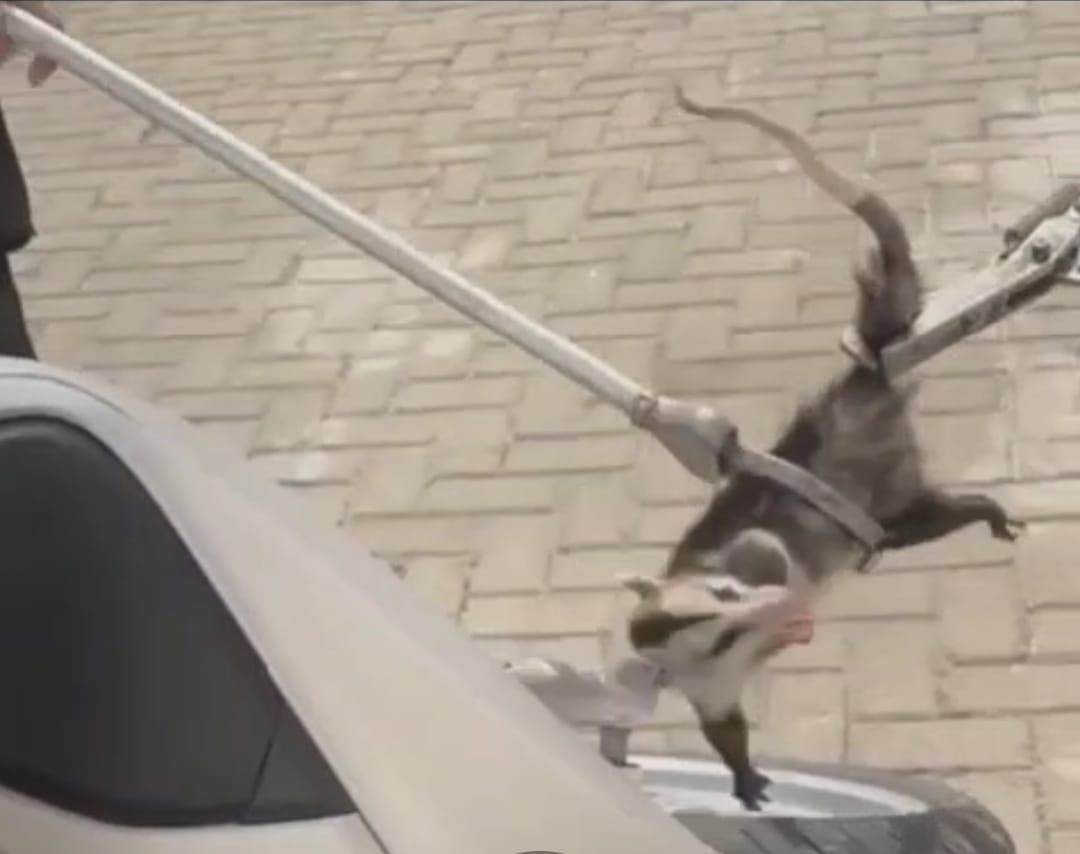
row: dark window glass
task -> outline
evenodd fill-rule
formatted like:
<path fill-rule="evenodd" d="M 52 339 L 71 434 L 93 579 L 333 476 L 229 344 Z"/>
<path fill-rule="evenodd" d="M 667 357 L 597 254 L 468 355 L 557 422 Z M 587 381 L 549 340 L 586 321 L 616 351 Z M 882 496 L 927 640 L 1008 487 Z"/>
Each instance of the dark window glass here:
<path fill-rule="evenodd" d="M 0 421 L 0 784 L 63 809 L 114 824 L 149 826 L 191 826 L 214 823 L 275 821 L 343 814 L 355 811 L 342 788 L 175 530 L 132 473 L 106 448 L 89 434 L 60 421 L 37 418 Z"/>

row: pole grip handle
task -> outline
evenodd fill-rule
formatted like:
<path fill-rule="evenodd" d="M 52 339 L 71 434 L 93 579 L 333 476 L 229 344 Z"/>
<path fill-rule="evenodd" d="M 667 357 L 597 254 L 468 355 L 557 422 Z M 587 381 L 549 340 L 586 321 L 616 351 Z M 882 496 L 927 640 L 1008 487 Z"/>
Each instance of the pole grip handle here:
<path fill-rule="evenodd" d="M 1003 237 L 1006 248 L 1010 250 L 1025 240 L 1043 220 L 1064 214 L 1068 209 L 1080 200 L 1080 182 L 1069 182 L 1058 189 L 1004 230 Z"/>

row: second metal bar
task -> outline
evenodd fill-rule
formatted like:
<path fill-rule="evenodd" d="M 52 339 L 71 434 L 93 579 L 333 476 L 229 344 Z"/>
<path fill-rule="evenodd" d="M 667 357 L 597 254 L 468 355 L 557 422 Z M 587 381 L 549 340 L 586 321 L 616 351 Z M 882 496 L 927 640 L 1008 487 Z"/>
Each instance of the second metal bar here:
<path fill-rule="evenodd" d="M 384 229 L 218 125 L 73 38 L 57 30 L 28 13 L 0 3 L 5 32 L 22 46 L 52 58 L 63 68 L 173 132 L 350 243 L 357 246 L 468 317 L 512 341 L 538 359 L 634 419 L 642 399 L 655 397 L 651 392 L 580 347 L 534 321 L 453 272 L 440 267 L 404 240 Z"/>
<path fill-rule="evenodd" d="M 944 287 L 932 293 L 908 336 L 886 348 L 881 355 L 881 367 L 888 377 L 898 377 L 946 349 L 1002 320 L 1051 289 L 1080 242 L 1080 213 L 1070 207 L 1064 213 L 1042 221 L 1008 257 L 994 263 L 961 282 Z"/>

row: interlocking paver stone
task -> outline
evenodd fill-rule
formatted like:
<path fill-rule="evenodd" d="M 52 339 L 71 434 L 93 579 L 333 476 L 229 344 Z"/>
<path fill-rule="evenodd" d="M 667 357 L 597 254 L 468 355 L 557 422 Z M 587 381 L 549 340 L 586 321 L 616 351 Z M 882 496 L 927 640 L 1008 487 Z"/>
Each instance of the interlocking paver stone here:
<path fill-rule="evenodd" d="M 984 260 L 997 247 L 996 229 L 1059 180 L 1080 175 L 1080 61 L 1073 56 L 1080 20 L 1072 3 L 1011 1 L 988 3 L 632 3 L 150 3 L 66 4 L 71 31 L 476 281 L 649 385 L 720 406 L 754 443 L 768 442 L 795 401 L 837 365 L 836 335 L 851 308 L 850 261 L 866 234 L 756 131 L 680 115 L 669 99 L 674 78 L 761 109 L 804 131 L 832 163 L 864 175 L 898 204 L 937 283 Z M 14 259 L 34 334 L 46 359 L 94 372 L 156 400 L 239 452 L 394 563 L 433 607 L 455 616 L 494 654 L 552 654 L 590 665 L 622 648 L 620 573 L 658 571 L 667 547 L 699 510 L 708 492 L 607 407 L 142 118 L 62 73 L 43 90 L 27 90 L 18 65 L 0 73 L 2 99 L 30 177 L 41 235 Z M 1061 854 L 1077 847 L 1075 718 L 1079 712 L 1080 417 L 1077 298 L 1063 291 L 991 334 L 957 348 L 929 365 L 919 417 L 934 469 L 953 486 L 984 485 L 1032 524 L 1015 546 L 992 540 L 979 528 L 889 557 L 874 575 L 846 580 L 829 599 L 815 644 L 778 658 L 751 698 L 763 748 L 792 755 L 944 771 L 1003 815 L 1026 854 Z M 670 700 L 641 745 L 705 749 L 685 710 Z"/>

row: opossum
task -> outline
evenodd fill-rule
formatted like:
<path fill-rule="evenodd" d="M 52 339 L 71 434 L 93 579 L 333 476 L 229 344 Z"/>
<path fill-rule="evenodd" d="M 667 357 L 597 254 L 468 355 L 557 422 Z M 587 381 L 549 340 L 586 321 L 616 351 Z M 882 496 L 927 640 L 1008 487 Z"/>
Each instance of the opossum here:
<path fill-rule="evenodd" d="M 863 547 L 832 519 L 773 482 L 736 472 L 720 487 L 701 516 L 685 532 L 672 551 L 661 579 L 634 577 L 624 581 L 640 597 L 628 620 L 628 637 L 637 654 L 658 664 L 668 685 L 685 695 L 695 711 L 704 737 L 732 770 L 734 795 L 749 809 L 760 810 L 769 782 L 750 762 L 748 726 L 739 697 L 749 675 L 769 658 L 791 644 L 809 642 L 813 628 L 812 605 L 833 575 L 862 566 Z M 781 143 L 819 187 L 858 216 L 874 234 L 877 245 L 854 275 L 856 286 L 855 328 L 864 358 L 851 363 L 811 400 L 802 404 L 770 453 L 810 471 L 864 509 L 886 531 L 880 550 L 897 549 L 934 540 L 975 522 L 986 522 L 993 537 L 1013 541 L 1024 526 L 985 493 L 947 494 L 927 481 L 909 410 L 916 384 L 890 381 L 872 365 L 884 347 L 907 333 L 922 307 L 923 288 L 903 223 L 886 201 L 823 163 L 804 140 L 787 128 L 744 108 L 703 106 L 678 89 L 677 100 L 682 109 L 707 118 L 743 121 Z"/>

